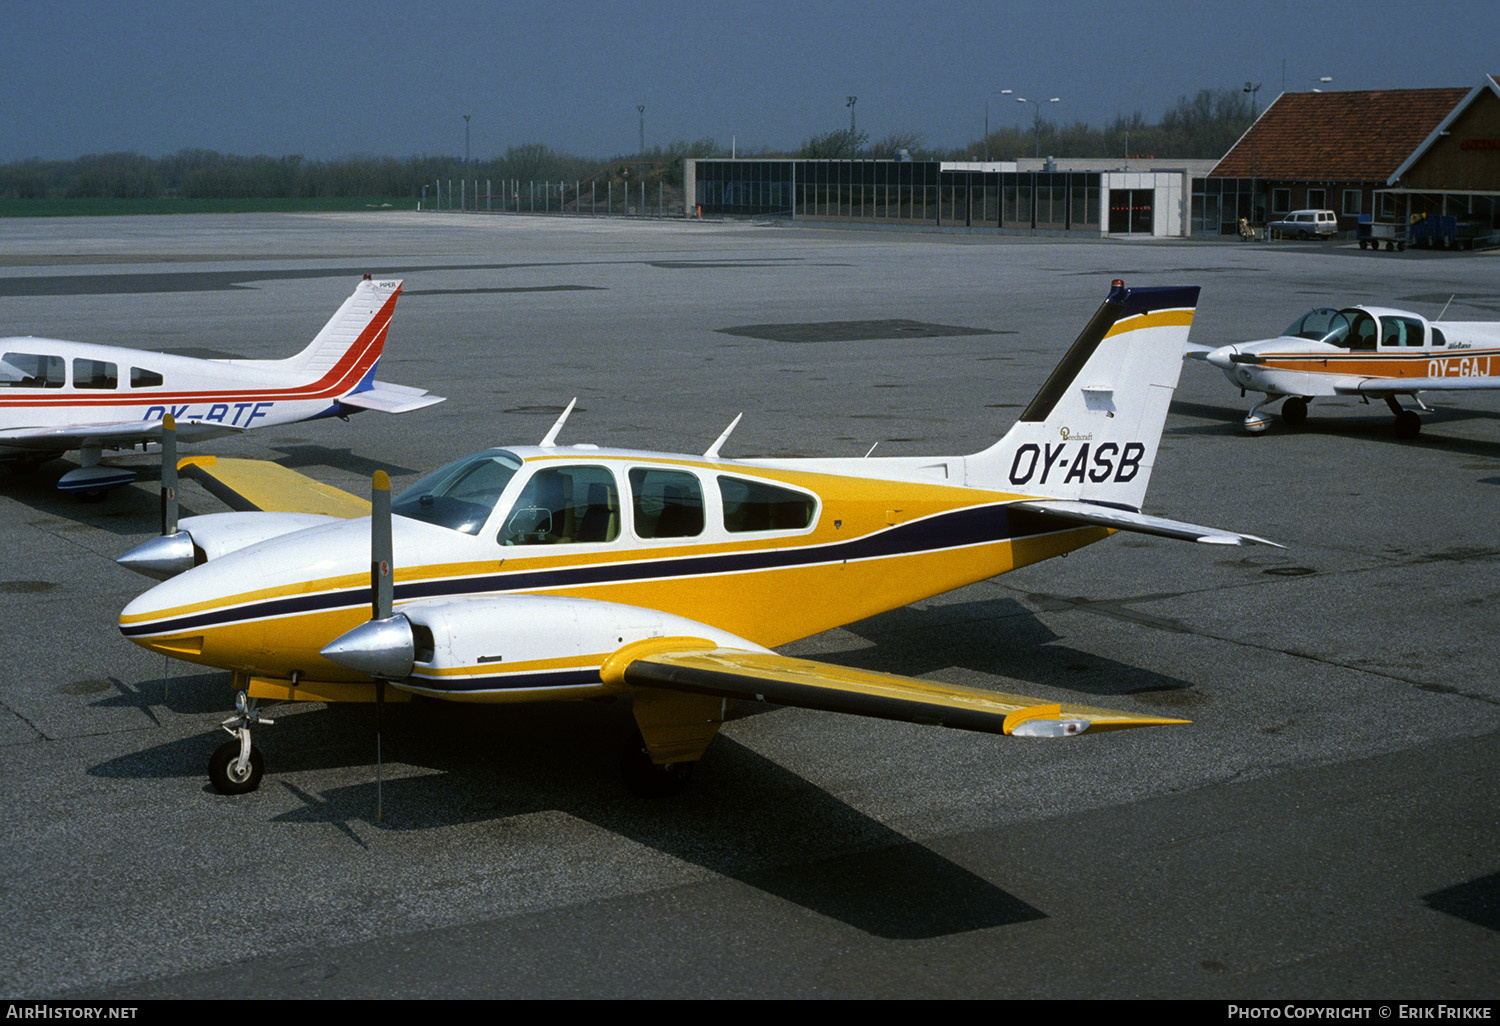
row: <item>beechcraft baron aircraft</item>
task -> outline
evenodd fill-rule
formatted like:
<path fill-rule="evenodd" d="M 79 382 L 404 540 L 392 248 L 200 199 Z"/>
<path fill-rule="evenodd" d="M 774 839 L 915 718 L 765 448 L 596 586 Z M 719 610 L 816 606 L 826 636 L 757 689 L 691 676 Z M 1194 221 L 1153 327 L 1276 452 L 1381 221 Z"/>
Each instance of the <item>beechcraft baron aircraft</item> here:
<path fill-rule="evenodd" d="M 1263 540 L 1140 513 L 1198 294 L 1197 287 L 1129 289 L 1119 283 L 1009 434 L 973 456 L 735 460 L 718 454 L 729 429 L 701 456 L 558 445 L 566 411 L 539 445 L 492 449 L 458 460 L 411 485 L 391 504 L 388 481 L 377 473 L 373 508 L 342 493 L 343 510 L 326 504 L 331 489 L 290 504 L 292 472 L 247 461 L 199 466 L 251 506 L 282 511 L 211 514 L 164 524 L 164 535 L 122 556 L 120 563 L 166 580 L 130 603 L 118 617 L 125 637 L 155 652 L 232 671 L 239 712 L 224 724 L 233 738 L 213 756 L 209 777 L 222 793 L 248 792 L 260 780 L 263 761 L 249 739 L 257 700 L 380 701 L 386 691 L 468 702 L 556 701 L 630 692 L 642 743 L 633 748 L 632 789 L 647 793 L 677 788 L 719 728 L 729 699 L 747 699 L 1022 736 L 1054 736 L 1180 721 L 945 685 L 777 655 L 776 646 L 1077 549 L 1120 529 L 1230 546 Z"/>
<path fill-rule="evenodd" d="M 1500 322 L 1428 321 L 1415 313 L 1394 309 L 1360 306 L 1340 310 L 1318 308 L 1296 320 L 1277 338 L 1188 352 L 1188 357 L 1200 359 L 1222 370 L 1230 382 L 1244 391 L 1262 392 L 1266 397 L 1253 405 L 1243 422 L 1247 432 L 1263 432 L 1271 422 L 1261 408 L 1283 398 L 1282 419 L 1293 428 L 1305 422 L 1310 401 L 1316 397 L 1351 395 L 1384 399 L 1394 415 L 1396 434 L 1403 438 L 1414 438 L 1421 429 L 1417 412 L 1403 409 L 1395 397 L 1408 394 L 1425 410 L 1418 393 L 1428 391 L 1462 391 L 1500 388 Z"/>
<path fill-rule="evenodd" d="M 165 416 L 174 416 L 183 441 L 198 441 L 258 428 L 373 409 L 395 414 L 442 401 L 423 390 L 377 381 L 374 376 L 402 282 L 365 279 L 302 353 L 283 360 L 205 359 L 43 338 L 15 337 L 0 339 L 0 459 L 36 463 L 79 449 L 82 466 L 63 475 L 57 484 L 62 491 L 93 495 L 128 483 L 136 478 L 135 471 L 99 465 L 104 450 L 132 448 L 160 440 Z"/>

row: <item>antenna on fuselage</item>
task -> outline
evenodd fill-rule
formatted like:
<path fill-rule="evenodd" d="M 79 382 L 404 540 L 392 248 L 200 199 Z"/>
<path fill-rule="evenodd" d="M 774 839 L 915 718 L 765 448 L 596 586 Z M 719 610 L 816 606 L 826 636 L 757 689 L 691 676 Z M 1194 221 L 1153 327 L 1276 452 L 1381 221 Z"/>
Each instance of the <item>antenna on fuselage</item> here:
<path fill-rule="evenodd" d="M 539 444 L 539 447 L 546 448 L 555 447 L 556 439 L 562 428 L 576 404 L 578 398 L 574 397 Z"/>
<path fill-rule="evenodd" d="M 741 411 L 731 422 L 704 454 L 704 459 L 717 459 L 722 445 L 728 438 L 743 416 Z"/>
<path fill-rule="evenodd" d="M 1456 298 L 1456 294 L 1450 294 L 1450 297 L 1436 318 L 1432 319 L 1435 321 L 1440 321 L 1448 308 L 1451 304 L 1454 298 Z"/>

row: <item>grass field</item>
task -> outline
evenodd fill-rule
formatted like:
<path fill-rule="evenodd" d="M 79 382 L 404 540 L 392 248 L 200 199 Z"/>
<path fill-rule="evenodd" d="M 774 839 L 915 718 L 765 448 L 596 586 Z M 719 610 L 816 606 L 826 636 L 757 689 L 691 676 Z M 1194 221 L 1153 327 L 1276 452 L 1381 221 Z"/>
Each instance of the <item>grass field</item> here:
<path fill-rule="evenodd" d="M 387 208 L 401 210 L 415 209 L 416 201 L 409 197 L 320 197 L 314 198 L 177 199 L 170 198 L 130 199 L 95 198 L 61 199 L 0 199 L 0 217 L 52 217 L 154 215 L 160 214 L 361 211 Z"/>

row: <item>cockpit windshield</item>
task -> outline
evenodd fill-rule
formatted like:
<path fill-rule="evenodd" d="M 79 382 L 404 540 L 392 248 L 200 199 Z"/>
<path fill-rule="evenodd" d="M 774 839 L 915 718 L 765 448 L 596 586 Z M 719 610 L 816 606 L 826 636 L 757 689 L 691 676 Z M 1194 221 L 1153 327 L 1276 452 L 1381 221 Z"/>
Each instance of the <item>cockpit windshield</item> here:
<path fill-rule="evenodd" d="M 392 513 L 473 535 L 478 533 L 493 510 L 503 490 L 522 465 L 522 461 L 512 453 L 501 450 L 491 450 L 458 460 L 424 477 L 403 491 L 392 503 Z"/>
<path fill-rule="evenodd" d="M 1328 308 L 1319 308 L 1311 311 L 1294 322 L 1283 331 L 1282 336 L 1325 342 L 1343 348 L 1349 348 L 1348 341 L 1351 325 L 1351 315 L 1358 311 L 1341 311 Z"/>

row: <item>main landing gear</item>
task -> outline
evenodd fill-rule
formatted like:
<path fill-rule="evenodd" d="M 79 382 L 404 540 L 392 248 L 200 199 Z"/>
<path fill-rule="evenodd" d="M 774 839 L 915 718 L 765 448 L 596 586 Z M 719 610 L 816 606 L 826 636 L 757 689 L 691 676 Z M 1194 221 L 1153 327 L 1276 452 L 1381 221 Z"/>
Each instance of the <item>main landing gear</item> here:
<path fill-rule="evenodd" d="M 1385 394 L 1384 399 L 1395 418 L 1394 427 L 1397 437 L 1404 440 L 1416 438 L 1421 431 L 1421 419 L 1416 411 L 1402 408 L 1394 396 Z M 1309 410 L 1309 398 L 1294 395 L 1285 397 L 1281 410 L 1281 420 L 1287 428 L 1298 428 L 1306 423 Z M 1268 396 L 1253 405 L 1246 415 L 1243 426 L 1248 433 L 1264 433 L 1272 422 L 1270 415 L 1262 412 L 1263 408 L 1282 397 Z M 1429 409 L 1417 398 L 1417 405 L 1424 410 Z"/>
<path fill-rule="evenodd" d="M 236 693 L 236 714 L 224 721 L 222 727 L 235 739 L 220 746 L 209 759 L 208 774 L 211 786 L 219 793 L 229 795 L 245 794 L 255 790 L 261 782 L 264 766 L 261 752 L 253 746 L 250 729 L 251 725 L 270 725 L 275 721 L 259 715 L 255 708 L 255 700 L 248 697 L 247 692 L 242 690 Z"/>

